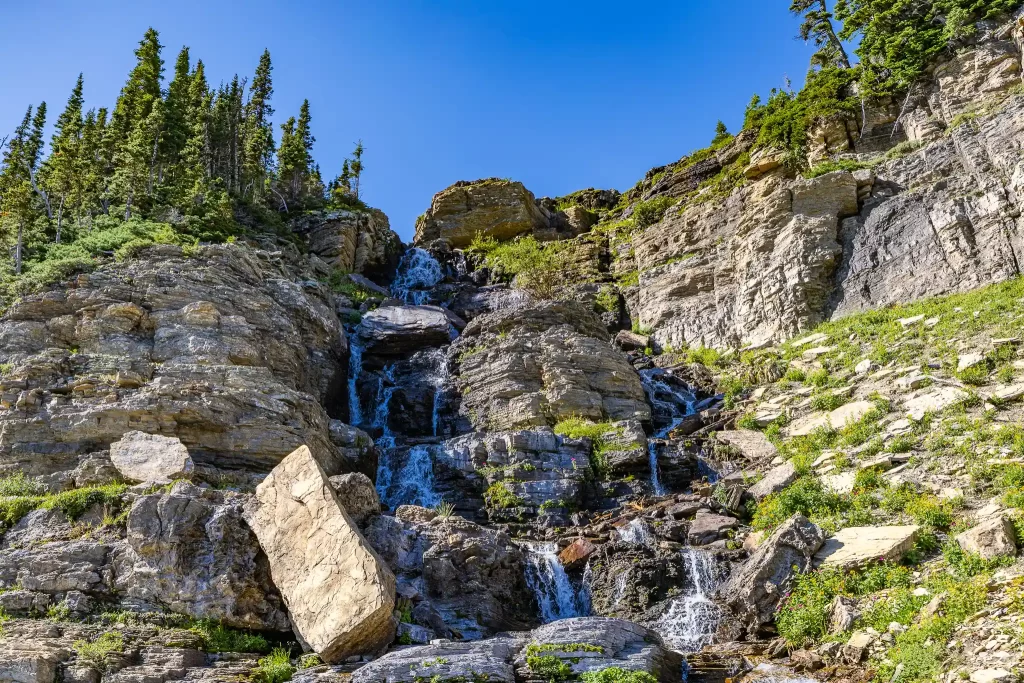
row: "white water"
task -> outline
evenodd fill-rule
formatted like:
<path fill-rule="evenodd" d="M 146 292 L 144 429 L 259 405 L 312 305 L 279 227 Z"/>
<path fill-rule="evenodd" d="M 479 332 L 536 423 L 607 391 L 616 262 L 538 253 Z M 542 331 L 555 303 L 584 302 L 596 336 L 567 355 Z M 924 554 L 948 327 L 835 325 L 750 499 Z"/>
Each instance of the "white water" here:
<path fill-rule="evenodd" d="M 392 295 L 410 304 L 418 305 L 428 302 L 430 295 L 430 289 L 439 283 L 443 278 L 443 273 L 439 262 L 425 250 L 418 248 L 413 248 L 406 251 L 399 264 L 394 282 L 391 287 Z"/>
<path fill-rule="evenodd" d="M 693 413 L 693 405 L 696 399 L 690 392 L 681 392 L 663 380 L 666 371 L 659 369 L 641 371 L 641 379 L 644 390 L 655 414 L 668 415 L 671 419 L 666 426 L 655 433 L 654 437 L 648 440 L 648 455 L 652 487 L 656 496 L 668 495 L 668 491 L 662 483 L 658 465 L 657 440 L 666 438 L 683 420 L 687 416 Z"/>
<path fill-rule="evenodd" d="M 389 471 L 387 485 L 381 490 L 381 473 L 378 474 L 378 486 L 382 501 L 392 509 L 404 504 L 418 505 L 424 507 L 433 507 L 440 503 L 440 498 L 434 489 L 433 458 L 430 445 L 416 445 L 408 451 L 404 465 L 396 472 L 390 474 L 390 462 L 392 458 L 389 453 L 388 459 Z"/>
<path fill-rule="evenodd" d="M 357 335 L 351 335 L 350 340 L 350 355 L 348 388 L 349 394 L 349 425 L 358 426 L 362 421 L 362 412 L 357 383 L 362 370 L 362 356 L 363 348 Z"/>
<path fill-rule="evenodd" d="M 708 597 L 716 590 L 720 581 L 714 559 L 711 555 L 691 548 L 687 548 L 682 551 L 689 574 L 689 587 L 684 595 L 675 600 L 654 627 L 675 650 L 685 653 L 697 652 L 712 642 L 721 616 L 720 608 Z"/>
<path fill-rule="evenodd" d="M 444 349 L 433 349 L 426 352 L 436 366 L 433 374 L 434 394 L 432 410 L 432 432 L 435 437 L 439 435 L 442 411 L 444 407 L 444 383 L 449 379 L 451 371 L 448 358 Z"/>
<path fill-rule="evenodd" d="M 653 546 L 655 543 L 655 539 L 646 524 L 640 518 L 636 518 L 616 531 L 621 541 L 627 543 L 636 545 Z"/>
<path fill-rule="evenodd" d="M 558 558 L 558 546 L 554 543 L 525 543 L 528 561 L 526 575 L 527 583 L 535 595 L 541 612 L 542 622 L 547 623 L 557 620 L 588 615 L 589 609 L 585 596 L 585 590 L 577 591 Z"/>

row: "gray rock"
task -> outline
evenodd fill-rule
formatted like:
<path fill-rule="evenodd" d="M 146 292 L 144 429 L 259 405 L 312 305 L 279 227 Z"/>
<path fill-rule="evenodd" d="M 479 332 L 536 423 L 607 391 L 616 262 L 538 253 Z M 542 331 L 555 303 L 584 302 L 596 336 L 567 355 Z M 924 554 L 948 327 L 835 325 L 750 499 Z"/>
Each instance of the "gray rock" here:
<path fill-rule="evenodd" d="M 425 347 L 445 345 L 451 341 L 450 322 L 442 309 L 432 306 L 388 306 L 379 308 L 364 315 L 357 329 L 356 333 L 365 345 L 366 352 L 378 355 L 402 355 Z"/>
<path fill-rule="evenodd" d="M 805 571 L 811 566 L 812 558 L 824 542 L 824 532 L 798 513 L 773 532 L 758 548 L 745 563 L 735 569 L 729 579 L 718 591 L 719 598 L 731 614 L 731 618 L 724 619 L 720 628 L 720 635 L 735 640 L 745 632 L 754 637 L 763 626 L 772 622 L 776 607 L 786 591 L 794 573 Z"/>
<path fill-rule="evenodd" d="M 991 560 L 1000 557 L 1017 555 L 1017 540 L 1013 524 L 1003 516 L 999 515 L 984 521 L 972 528 L 963 532 L 956 537 L 956 541 L 964 551 L 977 555 L 986 560 Z"/>
<path fill-rule="evenodd" d="M 689 544 L 696 546 L 709 544 L 727 536 L 725 532 L 735 529 L 739 523 L 736 518 L 705 512 L 698 512 L 690 526 L 687 536 Z"/>
<path fill-rule="evenodd" d="M 795 466 L 792 461 L 788 461 L 768 471 L 763 478 L 748 489 L 748 493 L 756 500 L 760 501 L 769 495 L 780 491 L 796 481 L 798 475 Z"/>
<path fill-rule="evenodd" d="M 358 472 L 330 477 L 329 481 L 343 507 L 356 524 L 361 527 L 373 516 L 380 514 L 381 506 L 379 497 L 372 481 L 364 474 Z"/>
<path fill-rule="evenodd" d="M 190 477 L 194 469 L 194 464 L 187 450 L 178 438 L 168 437 L 136 431 L 128 431 L 120 440 L 110 444 L 110 457 L 113 464 L 127 481 L 166 484 L 177 479 L 185 479 Z"/>

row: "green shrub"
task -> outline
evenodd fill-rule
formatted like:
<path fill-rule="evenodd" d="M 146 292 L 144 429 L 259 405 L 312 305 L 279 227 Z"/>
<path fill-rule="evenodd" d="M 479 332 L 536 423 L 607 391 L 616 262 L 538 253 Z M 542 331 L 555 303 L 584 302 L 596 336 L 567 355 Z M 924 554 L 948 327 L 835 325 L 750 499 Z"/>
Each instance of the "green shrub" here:
<path fill-rule="evenodd" d="M 584 683 L 657 683 L 658 679 L 648 672 L 642 671 L 630 671 L 617 667 L 611 667 L 600 671 L 585 672 L 580 676 L 580 680 Z"/>
<path fill-rule="evenodd" d="M 283 648 L 275 648 L 270 654 L 258 660 L 258 664 L 252 675 L 253 683 L 284 683 L 290 681 L 295 670 L 291 663 L 289 651 Z"/>
<path fill-rule="evenodd" d="M 676 198 L 665 196 L 660 196 L 644 201 L 638 202 L 633 208 L 632 218 L 640 229 L 646 228 L 660 221 L 664 216 L 668 209 L 678 202 Z"/>
<path fill-rule="evenodd" d="M 558 242 L 540 242 L 533 235 L 522 236 L 508 242 L 499 242 L 492 237 L 485 237 L 478 233 L 467 250 L 471 252 L 482 255 L 487 266 L 500 275 L 510 279 L 514 278 L 517 286 L 541 298 L 548 299 L 553 297 L 557 288 L 568 282 L 568 262 L 566 258 L 565 245 Z"/>
<path fill-rule="evenodd" d="M 0 496 L 36 496 L 44 493 L 44 487 L 37 482 L 27 477 L 24 473 L 19 471 L 17 473 L 0 477 Z"/>
<path fill-rule="evenodd" d="M 573 676 L 572 668 L 569 664 L 558 657 L 553 655 L 536 655 L 526 657 L 526 662 L 532 673 L 552 683 L 557 683 L 570 680 Z"/>
<path fill-rule="evenodd" d="M 202 639 L 204 650 L 212 653 L 231 652 L 266 653 L 270 651 L 270 646 L 266 638 L 259 634 L 230 628 L 212 620 L 199 620 L 189 629 Z"/>
<path fill-rule="evenodd" d="M 505 482 L 495 482 L 488 487 L 484 494 L 484 499 L 488 507 L 495 509 L 504 509 L 520 507 L 524 504 L 524 500 L 515 495 L 510 485 Z"/>
<path fill-rule="evenodd" d="M 810 405 L 813 410 L 820 411 L 831 411 L 836 409 L 848 402 L 849 398 L 847 395 L 833 392 L 825 392 L 814 395 L 811 399 Z"/>
<path fill-rule="evenodd" d="M 782 491 L 769 495 L 757 507 L 751 524 L 756 530 L 772 531 L 798 512 L 808 517 L 833 516 L 848 510 L 851 504 L 847 498 L 824 488 L 818 479 L 812 476 L 804 476 Z"/>
<path fill-rule="evenodd" d="M 124 641 L 122 634 L 114 631 L 104 633 L 94 640 L 78 640 L 73 643 L 72 649 L 76 652 L 79 662 L 90 665 L 102 672 L 106 671 L 106 658 L 109 654 L 123 651 Z"/>

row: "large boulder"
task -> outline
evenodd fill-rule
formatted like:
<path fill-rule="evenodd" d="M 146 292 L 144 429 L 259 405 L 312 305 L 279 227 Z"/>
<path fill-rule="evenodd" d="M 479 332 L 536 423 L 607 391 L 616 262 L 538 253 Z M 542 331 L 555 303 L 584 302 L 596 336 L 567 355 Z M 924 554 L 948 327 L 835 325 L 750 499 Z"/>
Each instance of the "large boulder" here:
<path fill-rule="evenodd" d="M 416 222 L 414 243 L 419 244 L 444 237 L 456 248 L 468 247 L 477 234 L 503 241 L 550 226 L 550 217 L 537 205 L 534 195 L 519 182 L 492 178 L 474 181 L 461 181 L 434 195 L 431 206 Z"/>
<path fill-rule="evenodd" d="M 780 491 L 796 481 L 798 474 L 795 464 L 790 460 L 769 470 L 765 476 L 748 489 L 748 493 L 758 502 L 771 494 Z"/>
<path fill-rule="evenodd" d="M 857 568 L 876 560 L 898 561 L 912 548 L 920 530 L 920 526 L 912 525 L 902 526 L 848 527 L 839 531 L 825 542 L 814 556 L 815 565 L 839 568 L 846 570 Z"/>
<path fill-rule="evenodd" d="M 387 216 L 377 209 L 347 211 L 309 212 L 293 222 L 293 229 L 305 236 L 310 250 L 333 268 L 350 273 L 366 273 L 372 276 L 384 275 L 397 264 L 402 250 L 401 240 L 397 234 L 391 230 Z"/>
<path fill-rule="evenodd" d="M 442 308 L 431 306 L 385 306 L 365 314 L 355 332 L 364 345 L 365 352 L 377 355 L 399 355 L 413 352 L 422 348 L 447 344 L 451 341 L 451 323 Z"/>
<path fill-rule="evenodd" d="M 680 679 L 683 666 L 682 656 L 666 648 L 657 633 L 640 625 L 619 619 L 584 617 L 562 620 L 539 627 L 532 632 L 467 643 L 444 641 L 435 644 L 396 650 L 356 670 L 352 677 L 352 683 L 417 683 L 421 681 L 488 681 L 495 683 L 548 680 L 549 673 L 533 669 L 545 665 L 566 667 L 574 680 L 584 673 L 616 668 L 628 672 L 645 672 L 661 683 L 674 683 Z"/>
<path fill-rule="evenodd" d="M 325 474 L 307 447 L 301 447 L 285 458 L 258 487 L 253 501 L 246 507 L 245 516 L 269 559 L 271 575 L 284 599 L 297 634 L 326 661 L 333 662 L 351 655 L 372 652 L 391 642 L 395 631 L 392 614 L 395 602 L 395 577 L 365 541 L 340 503 Z"/>
<path fill-rule="evenodd" d="M 110 458 L 112 463 L 126 480 L 158 484 L 167 484 L 176 479 L 188 478 L 194 470 L 194 464 L 187 450 L 178 438 L 149 434 L 137 431 L 129 431 L 118 441 L 110 445 Z"/>
<path fill-rule="evenodd" d="M 331 485 L 337 495 L 339 501 L 347 513 L 360 528 L 373 516 L 380 514 L 381 510 L 381 504 L 379 496 L 373 483 L 368 476 L 362 473 L 348 473 L 348 474 L 332 476 L 329 480 Z"/>
<path fill-rule="evenodd" d="M 977 555 L 986 560 L 992 560 L 996 558 L 1015 555 L 1017 550 L 1017 540 L 1013 524 L 1003 516 L 999 515 L 984 521 L 972 528 L 959 534 L 956 538 L 957 542 L 964 551 Z"/>
<path fill-rule="evenodd" d="M 776 608 L 787 590 L 794 573 L 806 571 L 811 565 L 813 556 L 824 543 L 824 532 L 801 514 L 796 514 L 771 534 L 743 565 L 738 567 L 718 592 L 718 596 L 733 618 L 723 619 L 719 634 L 729 640 L 738 640 L 745 632 L 751 636 L 756 636 L 761 627 L 772 622 Z"/>
<path fill-rule="evenodd" d="M 201 488 L 180 481 L 167 493 L 158 493 L 139 497 L 132 506 L 126 522 L 126 542 L 119 550 L 114 560 L 116 589 L 125 597 L 162 606 L 172 611 L 199 619 L 212 619 L 239 628 L 285 631 L 289 629 L 289 622 L 279 595 L 270 580 L 269 567 L 256 539 L 242 519 L 243 496 Z"/>

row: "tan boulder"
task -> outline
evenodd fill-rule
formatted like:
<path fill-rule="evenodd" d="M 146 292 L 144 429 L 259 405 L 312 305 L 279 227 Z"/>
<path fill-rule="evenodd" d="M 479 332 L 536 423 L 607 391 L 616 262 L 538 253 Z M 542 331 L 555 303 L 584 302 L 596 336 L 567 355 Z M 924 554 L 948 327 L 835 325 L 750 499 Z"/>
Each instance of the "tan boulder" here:
<path fill-rule="evenodd" d="M 537 205 L 534 195 L 520 182 L 493 178 L 474 181 L 461 181 L 434 195 L 431 206 L 416 222 L 414 243 L 418 244 L 440 238 L 448 239 L 452 246 L 458 248 L 468 247 L 477 234 L 502 241 L 548 227 L 550 219 Z"/>
<path fill-rule="evenodd" d="M 1017 549 L 1015 532 L 1012 523 L 1003 516 L 999 515 L 988 519 L 960 534 L 956 538 L 957 542 L 964 551 L 977 555 L 986 560 L 990 560 L 1005 556 L 1015 556 Z"/>
<path fill-rule="evenodd" d="M 395 577 L 362 536 L 340 503 L 328 479 L 306 446 L 302 446 L 284 459 L 258 487 L 253 501 L 246 508 L 246 518 L 269 559 L 272 577 L 283 597 L 296 630 L 302 639 L 327 662 L 335 662 L 352 655 L 372 652 L 390 643 L 396 630 L 391 616 L 395 601 Z"/>
<path fill-rule="evenodd" d="M 186 448 L 178 438 L 145 433 L 138 431 L 130 431 L 125 433 L 121 439 L 111 444 L 110 455 L 113 465 L 126 480 L 159 484 L 167 484 L 174 480 L 190 477 L 194 469 L 194 463 Z"/>
<path fill-rule="evenodd" d="M 921 527 L 914 525 L 903 526 L 851 527 L 841 530 L 831 538 L 827 539 L 815 556 L 814 561 L 815 566 L 836 567 L 842 569 L 853 569 L 874 561 L 897 561 L 912 548 Z"/>

